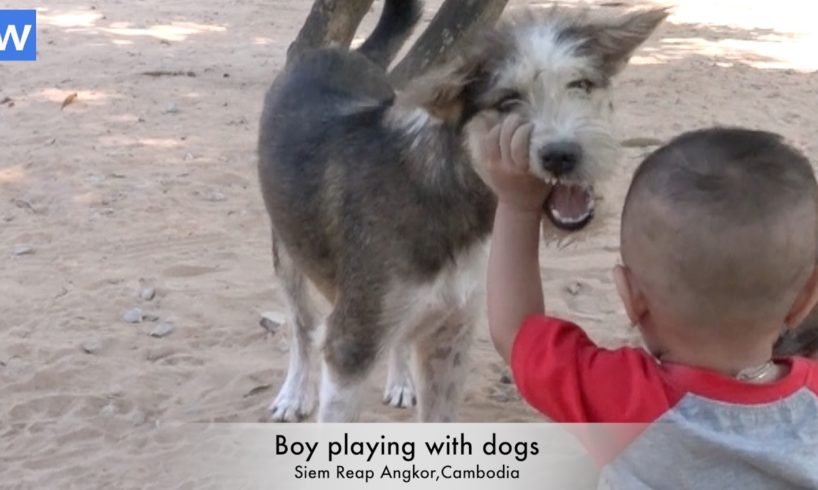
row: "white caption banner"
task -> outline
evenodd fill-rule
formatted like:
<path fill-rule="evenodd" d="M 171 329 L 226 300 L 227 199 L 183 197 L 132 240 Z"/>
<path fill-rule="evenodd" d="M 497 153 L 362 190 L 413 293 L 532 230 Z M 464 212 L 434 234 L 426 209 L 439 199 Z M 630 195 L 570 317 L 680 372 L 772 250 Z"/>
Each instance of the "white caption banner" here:
<path fill-rule="evenodd" d="M 577 427 L 554 424 L 214 424 L 191 424 L 176 428 L 179 437 L 192 438 L 195 449 L 188 454 L 176 455 L 171 466 L 179 481 L 191 481 L 191 475 L 201 488 L 288 490 L 315 489 L 473 489 L 596 489 L 598 470 L 593 459 L 574 435 Z"/>

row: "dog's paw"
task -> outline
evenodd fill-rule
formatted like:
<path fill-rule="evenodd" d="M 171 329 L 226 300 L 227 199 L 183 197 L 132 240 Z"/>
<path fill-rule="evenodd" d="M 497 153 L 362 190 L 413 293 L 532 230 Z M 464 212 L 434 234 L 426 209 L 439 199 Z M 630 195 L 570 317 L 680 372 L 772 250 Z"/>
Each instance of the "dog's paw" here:
<path fill-rule="evenodd" d="M 405 409 L 416 405 L 417 401 L 415 390 L 410 379 L 404 378 L 387 384 L 384 394 L 383 403 L 394 408 Z"/>
<path fill-rule="evenodd" d="M 286 383 L 285 385 L 269 406 L 268 410 L 271 420 L 275 422 L 299 422 L 311 416 L 316 407 L 316 398 L 314 393 L 309 389 L 291 389 Z"/>

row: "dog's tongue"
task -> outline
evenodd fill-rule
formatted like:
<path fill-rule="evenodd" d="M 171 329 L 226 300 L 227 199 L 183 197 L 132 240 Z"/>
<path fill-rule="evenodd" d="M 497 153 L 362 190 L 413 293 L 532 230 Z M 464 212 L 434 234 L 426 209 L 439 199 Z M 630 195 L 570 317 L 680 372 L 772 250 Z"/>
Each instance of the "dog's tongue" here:
<path fill-rule="evenodd" d="M 585 186 L 557 183 L 553 187 L 551 192 L 544 206 L 545 211 L 552 223 L 559 228 L 566 230 L 578 230 L 584 227 L 589 223 L 593 216 L 594 197 L 590 188 Z"/>

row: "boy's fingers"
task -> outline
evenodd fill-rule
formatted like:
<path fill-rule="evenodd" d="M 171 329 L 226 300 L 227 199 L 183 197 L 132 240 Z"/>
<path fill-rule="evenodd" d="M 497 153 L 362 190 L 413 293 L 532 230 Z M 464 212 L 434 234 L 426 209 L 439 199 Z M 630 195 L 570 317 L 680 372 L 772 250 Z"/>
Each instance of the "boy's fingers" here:
<path fill-rule="evenodd" d="M 500 147 L 503 164 L 507 166 L 512 165 L 513 167 L 513 162 L 511 156 L 511 141 L 515 131 L 519 126 L 521 122 L 520 117 L 515 114 L 512 114 L 503 121 L 500 136 Z"/>
<path fill-rule="evenodd" d="M 501 158 L 500 143 L 500 137 L 501 125 L 498 124 L 488 132 L 485 139 L 482 144 L 483 148 L 483 157 L 490 165 L 494 165 Z"/>
<path fill-rule="evenodd" d="M 530 141 L 534 126 L 532 123 L 527 123 L 519 126 L 512 137 L 510 146 L 512 161 L 519 171 L 527 171 L 529 167 L 529 153 Z"/>

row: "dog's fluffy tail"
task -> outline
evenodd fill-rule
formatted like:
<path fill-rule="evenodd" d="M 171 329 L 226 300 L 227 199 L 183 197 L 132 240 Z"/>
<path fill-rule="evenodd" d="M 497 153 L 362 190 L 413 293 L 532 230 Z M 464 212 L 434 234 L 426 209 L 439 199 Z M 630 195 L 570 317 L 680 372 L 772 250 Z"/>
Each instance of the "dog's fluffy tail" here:
<path fill-rule="evenodd" d="M 385 0 L 383 10 L 375 29 L 360 47 L 358 51 L 377 64 L 386 69 L 411 33 L 421 16 L 423 3 L 419 0 Z"/>

